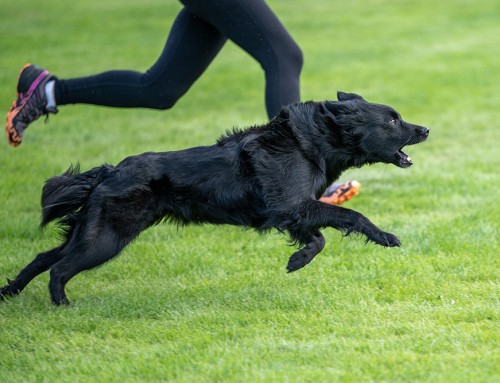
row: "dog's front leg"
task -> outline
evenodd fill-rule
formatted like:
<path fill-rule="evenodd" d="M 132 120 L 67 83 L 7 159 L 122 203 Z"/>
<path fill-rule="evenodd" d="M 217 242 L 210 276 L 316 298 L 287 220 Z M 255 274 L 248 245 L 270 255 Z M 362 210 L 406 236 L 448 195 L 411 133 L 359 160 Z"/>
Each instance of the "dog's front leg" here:
<path fill-rule="evenodd" d="M 353 210 L 317 201 L 309 201 L 302 206 L 299 225 L 305 227 L 317 229 L 325 227 L 332 227 L 341 231 L 348 235 L 355 232 L 365 235 L 368 240 L 380 245 L 388 247 L 393 247 L 400 246 L 400 241 L 395 235 L 385 232 L 380 229 L 367 218 L 363 215 Z"/>
<path fill-rule="evenodd" d="M 287 267 L 288 272 L 292 272 L 297 270 L 305 266 L 312 261 L 315 256 L 321 252 L 325 244 L 325 240 L 321 232 L 317 231 L 312 234 L 309 242 L 302 248 L 296 252 L 290 257 L 288 262 Z"/>

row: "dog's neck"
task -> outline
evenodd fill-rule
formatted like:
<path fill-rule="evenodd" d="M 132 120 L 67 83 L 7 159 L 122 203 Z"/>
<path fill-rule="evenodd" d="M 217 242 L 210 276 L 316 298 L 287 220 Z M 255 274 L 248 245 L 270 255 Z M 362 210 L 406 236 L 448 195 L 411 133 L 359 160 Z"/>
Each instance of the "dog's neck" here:
<path fill-rule="evenodd" d="M 288 121 L 289 127 L 296 138 L 305 157 L 315 164 L 321 171 L 325 178 L 325 187 L 337 180 L 344 171 L 353 167 L 358 167 L 363 165 L 362 156 L 354 156 L 347 147 L 345 147 L 340 136 L 336 133 L 335 129 L 341 127 L 330 126 L 334 121 L 326 121 L 327 117 L 321 113 L 316 103 L 306 103 L 308 102 L 289 106 L 278 117 Z M 305 113 L 301 110 L 305 108 L 316 108 L 316 111 Z"/>

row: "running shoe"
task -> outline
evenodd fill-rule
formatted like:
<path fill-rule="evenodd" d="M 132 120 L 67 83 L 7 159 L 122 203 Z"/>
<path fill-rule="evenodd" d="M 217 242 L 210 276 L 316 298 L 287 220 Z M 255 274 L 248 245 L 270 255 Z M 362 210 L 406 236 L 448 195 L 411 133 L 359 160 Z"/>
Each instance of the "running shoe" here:
<path fill-rule="evenodd" d="M 28 125 L 43 115 L 48 115 L 48 113 L 57 113 L 57 107 L 47 107 L 47 98 L 45 92 L 45 86 L 50 79 L 56 79 L 49 72 L 33 64 L 26 64 L 22 69 L 20 73 L 17 88 L 17 98 L 13 103 L 7 114 L 6 123 L 6 133 L 9 144 L 15 147 L 21 144 L 24 132 Z"/>
<path fill-rule="evenodd" d="M 335 205 L 339 205 L 349 200 L 355 196 L 358 195 L 361 187 L 361 184 L 357 181 L 351 181 L 341 184 L 335 183 L 328 187 L 323 195 L 320 199 L 320 201 L 331 204 Z"/>

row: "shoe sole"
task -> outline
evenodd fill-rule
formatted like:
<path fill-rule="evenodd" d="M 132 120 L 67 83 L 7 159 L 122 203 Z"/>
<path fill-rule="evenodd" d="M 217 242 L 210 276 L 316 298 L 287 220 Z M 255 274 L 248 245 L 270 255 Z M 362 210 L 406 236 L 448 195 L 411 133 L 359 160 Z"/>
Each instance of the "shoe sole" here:
<path fill-rule="evenodd" d="M 8 141 L 11 146 L 15 147 L 19 146 L 22 142 L 22 137 L 18 135 L 18 134 L 13 124 L 13 119 L 16 117 L 20 110 L 20 108 L 15 106 L 16 102 L 14 101 L 11 108 L 7 114 L 6 123 L 6 134 Z"/>
<path fill-rule="evenodd" d="M 30 99 L 33 93 L 41 81 L 48 75 L 48 71 L 44 70 L 36 76 L 36 77 L 30 84 L 27 91 L 29 95 L 20 105 L 16 106 L 16 102 L 20 95 L 20 91 L 21 90 L 17 89 L 17 97 L 12 106 L 7 113 L 6 120 L 6 134 L 8 141 L 11 146 L 15 147 L 19 146 L 22 142 L 23 137 L 19 135 L 16 129 L 15 129 L 13 120 Z M 32 64 L 29 63 L 24 65 L 19 74 L 18 79 L 18 87 L 20 82 L 23 71 Z"/>
<path fill-rule="evenodd" d="M 325 197 L 321 197 L 320 200 L 322 202 L 331 204 L 335 205 L 339 205 L 349 200 L 358 195 L 361 187 L 360 183 L 356 181 L 350 181 L 351 187 L 348 191 L 340 194 L 333 193 L 331 196 Z"/>

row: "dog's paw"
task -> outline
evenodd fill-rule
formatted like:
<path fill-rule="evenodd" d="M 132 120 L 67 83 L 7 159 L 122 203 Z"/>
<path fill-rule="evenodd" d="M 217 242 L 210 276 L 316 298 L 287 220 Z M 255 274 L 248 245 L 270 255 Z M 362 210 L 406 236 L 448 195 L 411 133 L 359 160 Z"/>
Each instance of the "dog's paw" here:
<path fill-rule="evenodd" d="M 10 297 L 14 297 L 14 296 L 19 294 L 19 290 L 15 285 L 13 281 L 9 280 L 8 279 L 8 284 L 4 286 L 0 287 L 0 300 L 5 300 L 5 298 Z"/>
<path fill-rule="evenodd" d="M 297 270 L 302 268 L 312 261 L 318 252 L 312 252 L 308 251 L 304 248 L 296 252 L 290 257 L 287 265 L 287 269 L 288 273 L 293 272 Z"/>
<path fill-rule="evenodd" d="M 390 233 L 385 232 L 381 232 L 374 241 L 376 243 L 382 246 L 387 247 L 400 247 L 401 243 L 397 236 L 394 235 Z"/>
<path fill-rule="evenodd" d="M 312 258 L 310 260 L 307 255 L 300 251 L 298 251 L 292 255 L 289 259 L 287 266 L 287 272 L 293 272 L 301 268 L 302 268 L 310 262 Z"/>
<path fill-rule="evenodd" d="M 297 270 L 305 266 L 313 260 L 317 254 L 321 252 L 325 244 L 325 240 L 323 236 L 320 232 L 316 232 L 311 238 L 310 242 L 304 247 L 297 251 L 290 257 L 287 265 L 287 269 L 289 273 Z"/>

